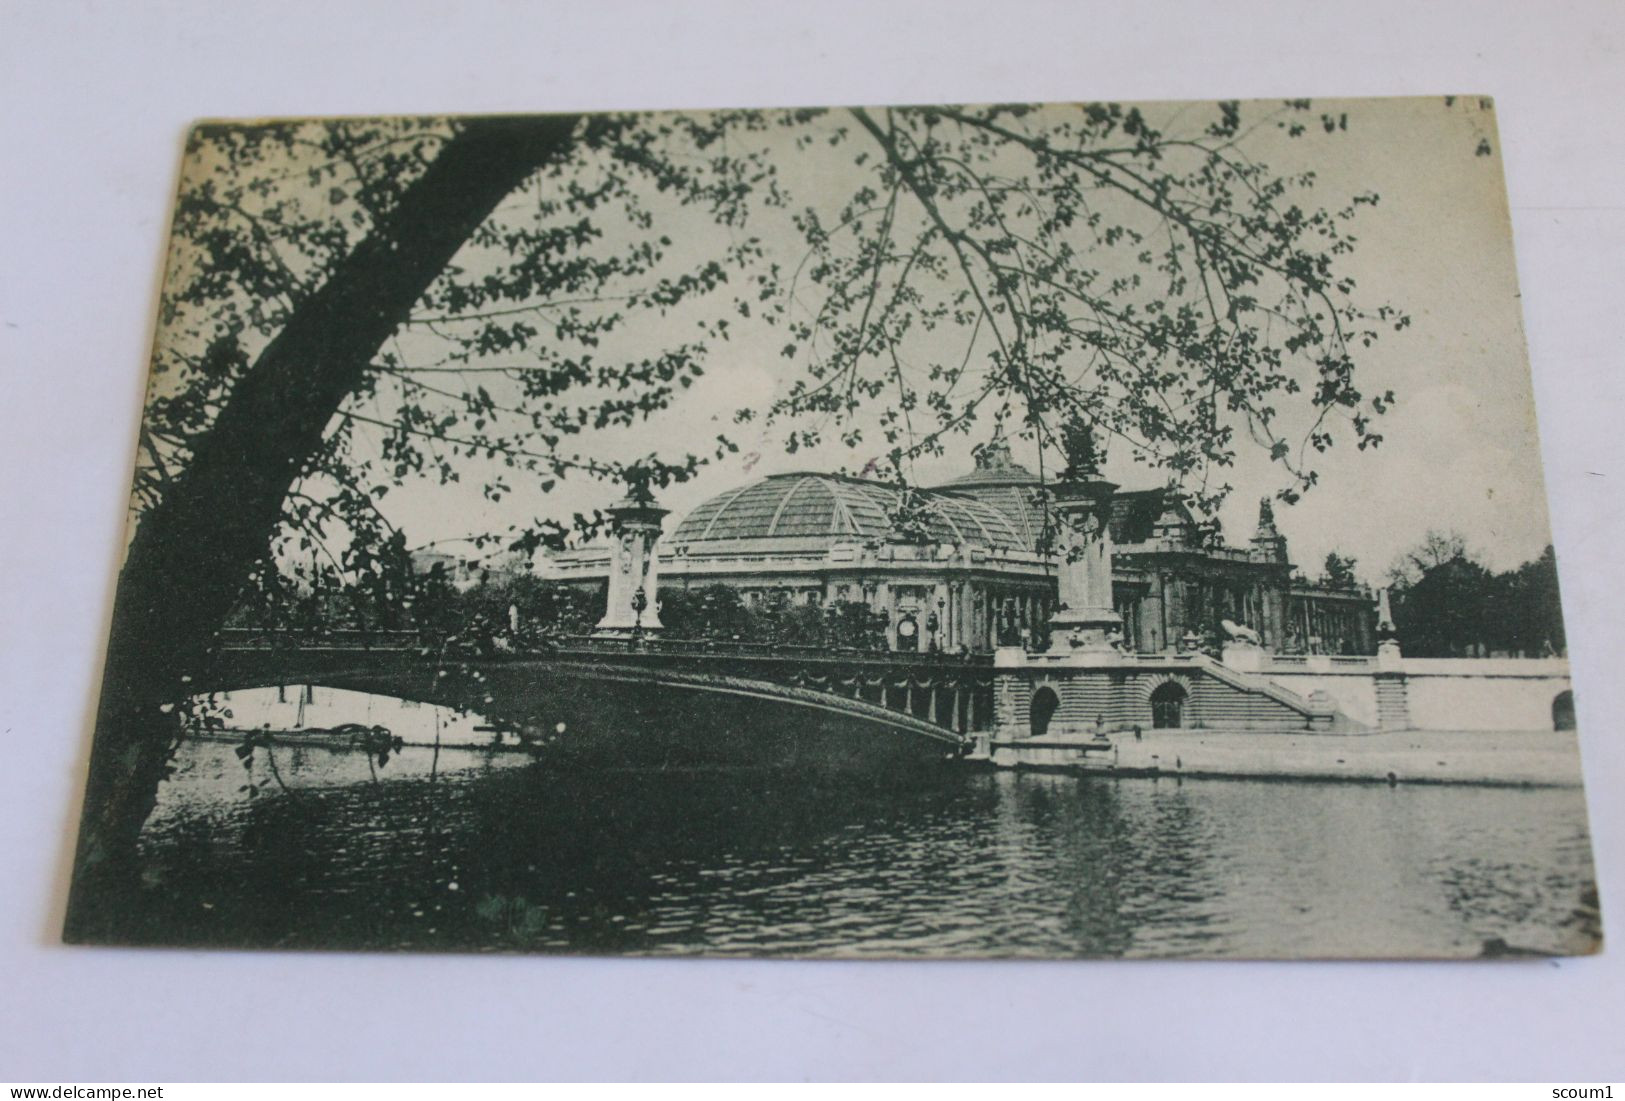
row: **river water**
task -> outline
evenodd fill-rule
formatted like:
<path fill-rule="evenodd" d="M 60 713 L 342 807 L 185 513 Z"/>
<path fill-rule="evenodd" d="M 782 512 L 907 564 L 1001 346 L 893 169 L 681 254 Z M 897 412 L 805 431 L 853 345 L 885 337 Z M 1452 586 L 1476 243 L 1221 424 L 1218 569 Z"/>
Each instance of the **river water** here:
<path fill-rule="evenodd" d="M 948 767 L 907 784 L 750 772 L 567 774 L 511 752 L 410 747 L 381 766 L 359 753 L 284 746 L 243 765 L 226 742 L 186 744 L 143 836 L 143 889 L 123 919 L 124 939 L 137 943 L 328 948 L 502 950 L 587 953 L 848 956 L 1368 957 L 1477 955 L 1489 939 L 1542 952 L 1584 947 L 1586 922 L 1575 917 L 1592 868 L 1582 790 L 1086 778 Z"/>

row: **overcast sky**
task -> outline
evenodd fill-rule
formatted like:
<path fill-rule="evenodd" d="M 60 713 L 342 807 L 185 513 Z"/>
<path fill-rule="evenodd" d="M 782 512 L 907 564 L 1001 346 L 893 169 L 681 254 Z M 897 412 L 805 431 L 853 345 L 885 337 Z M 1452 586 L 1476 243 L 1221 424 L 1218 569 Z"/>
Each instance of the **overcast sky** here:
<path fill-rule="evenodd" d="M 1368 395 L 1392 388 L 1399 400 L 1379 425 L 1386 438 L 1379 449 L 1359 453 L 1346 439 L 1319 463 L 1323 483 L 1297 506 L 1276 509 L 1295 561 L 1313 575 L 1332 549 L 1357 557 L 1361 576 L 1377 582 L 1395 557 L 1431 528 L 1459 530 L 1488 564 L 1503 569 L 1535 556 L 1550 540 L 1498 142 L 1489 104 L 1474 98 L 1316 101 L 1315 110 L 1348 114 L 1348 131 L 1288 140 L 1271 128 L 1260 129 L 1243 148 L 1281 175 L 1313 168 L 1318 177 L 1312 200 L 1334 210 L 1358 192 L 1375 191 L 1382 199 L 1355 223 L 1359 247 L 1340 269 L 1356 278 L 1360 304 L 1392 303 L 1412 315 L 1412 326 L 1356 353 L 1360 388 Z M 677 517 L 711 495 L 772 472 L 861 466 L 865 457 L 833 443 L 817 451 L 786 455 L 779 437 L 734 429 L 732 411 L 742 406 L 763 407 L 790 384 L 799 368 L 779 355 L 783 331 L 744 327 L 730 343 L 713 345 L 706 378 L 665 412 L 636 429 L 602 433 L 589 450 L 606 455 L 709 450 L 717 432 L 728 431 L 743 445 L 742 453 L 704 469 L 696 481 L 664 491 L 662 501 Z M 482 500 L 474 487 L 417 486 L 390 496 L 385 509 L 419 544 L 602 506 L 614 497 L 612 486 L 568 480 L 546 496 L 525 485 L 496 507 Z M 1250 448 L 1225 476 L 1236 488 L 1221 515 L 1228 540 L 1243 543 L 1252 533 L 1258 500 L 1285 486 L 1282 470 Z M 915 475 L 923 485 L 951 477 L 971 467 L 966 451 L 920 464 Z M 1108 473 L 1128 489 L 1162 484 L 1162 472 L 1131 466 L 1115 455 Z M 661 341 L 672 331 L 655 323 L 627 330 L 630 340 Z M 788 234 L 781 241 L 790 265 L 800 256 Z M 1168 118 L 1178 107 L 1155 104 L 1147 113 Z M 1032 452 L 1018 447 L 1018 458 L 1031 463 Z"/>

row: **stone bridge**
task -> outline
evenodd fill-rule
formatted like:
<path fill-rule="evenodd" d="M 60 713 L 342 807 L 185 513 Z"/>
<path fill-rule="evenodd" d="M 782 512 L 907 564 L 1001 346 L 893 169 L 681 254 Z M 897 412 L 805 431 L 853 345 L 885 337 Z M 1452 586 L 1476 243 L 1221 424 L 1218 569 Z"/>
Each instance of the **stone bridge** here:
<path fill-rule="evenodd" d="M 532 648 L 512 649 L 498 643 L 479 651 L 430 641 L 410 632 L 333 631 L 307 634 L 225 631 L 210 674 L 196 684 L 200 691 L 227 691 L 294 683 L 368 692 L 468 710 L 518 730 L 528 740 L 561 742 L 586 756 L 655 759 L 661 763 L 737 763 L 834 757 L 866 764 L 887 756 L 940 756 L 959 752 L 993 722 L 993 660 L 987 655 L 908 654 L 656 638 L 564 638 Z M 552 736 L 561 722 L 567 731 L 561 739 Z"/>

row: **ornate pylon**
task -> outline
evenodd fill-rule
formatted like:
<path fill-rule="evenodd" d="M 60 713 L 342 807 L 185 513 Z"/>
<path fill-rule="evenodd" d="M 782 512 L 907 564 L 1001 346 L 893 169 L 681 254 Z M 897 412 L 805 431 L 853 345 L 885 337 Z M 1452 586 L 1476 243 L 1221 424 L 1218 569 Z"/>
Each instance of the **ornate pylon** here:
<path fill-rule="evenodd" d="M 1386 586 L 1378 592 L 1377 652 L 1379 669 L 1400 669 L 1403 655 L 1391 609 L 1390 590 Z"/>
<path fill-rule="evenodd" d="M 652 499 L 630 496 L 610 506 L 611 556 L 606 613 L 597 625 L 594 637 L 625 637 L 656 632 L 662 629 L 658 613 L 658 565 L 656 545 L 662 531 L 662 521 L 669 511 L 655 505 Z"/>
<path fill-rule="evenodd" d="M 1109 651 L 1122 629 L 1122 619 L 1114 609 L 1112 578 L 1111 502 L 1117 486 L 1112 482 L 1096 479 L 1062 482 L 1054 491 L 1054 507 L 1058 516 L 1056 544 L 1059 608 L 1051 618 L 1051 651 Z"/>

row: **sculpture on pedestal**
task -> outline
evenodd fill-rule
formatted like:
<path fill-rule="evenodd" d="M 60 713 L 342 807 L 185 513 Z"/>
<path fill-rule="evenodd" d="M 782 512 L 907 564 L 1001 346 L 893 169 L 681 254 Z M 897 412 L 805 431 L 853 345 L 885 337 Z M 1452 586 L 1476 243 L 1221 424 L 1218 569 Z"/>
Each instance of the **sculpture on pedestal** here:
<path fill-rule="evenodd" d="M 669 511 L 656 505 L 646 485 L 633 484 L 629 496 L 610 507 L 611 558 L 606 611 L 595 630 L 594 637 L 637 637 L 661 630 L 658 599 L 658 562 L 655 547 L 662 530 L 662 521 Z"/>
<path fill-rule="evenodd" d="M 1390 588 L 1384 587 L 1378 591 L 1377 635 L 1380 640 L 1394 639 L 1397 635 L 1396 626 L 1393 619 L 1391 608 Z"/>
<path fill-rule="evenodd" d="M 1249 627 L 1226 618 L 1221 621 L 1221 626 L 1227 637 L 1227 645 L 1246 645 L 1254 647 L 1262 646 L 1262 641 L 1257 631 Z"/>
<path fill-rule="evenodd" d="M 1054 552 L 1057 560 L 1059 608 L 1051 618 L 1050 650 L 1112 651 L 1121 634 L 1122 620 L 1114 608 L 1112 582 L 1111 502 L 1117 485 L 1098 477 L 1103 457 L 1095 442 L 1091 425 L 1076 417 L 1068 424 L 1064 438 L 1068 464 L 1052 498 L 1058 518 Z"/>
<path fill-rule="evenodd" d="M 1397 668 L 1403 656 L 1396 626 L 1393 620 L 1391 608 L 1390 590 L 1386 586 L 1378 591 L 1377 639 L 1378 662 L 1380 667 Z"/>

